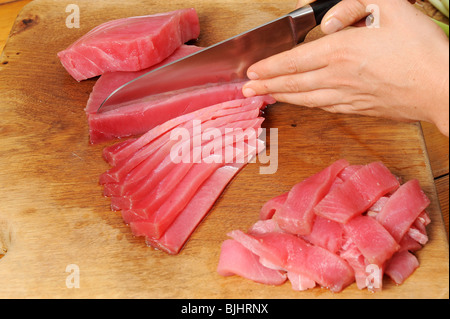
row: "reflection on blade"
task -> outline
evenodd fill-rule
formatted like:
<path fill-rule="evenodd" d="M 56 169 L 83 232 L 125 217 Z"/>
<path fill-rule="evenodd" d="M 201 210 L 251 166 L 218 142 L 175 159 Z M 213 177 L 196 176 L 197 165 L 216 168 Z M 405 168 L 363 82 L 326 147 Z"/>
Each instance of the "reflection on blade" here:
<path fill-rule="evenodd" d="M 224 41 L 138 77 L 114 91 L 101 105 L 98 112 L 103 112 L 115 109 L 123 105 L 150 95 L 166 92 L 209 83 L 227 82 L 240 79 L 246 79 L 246 72 L 249 66 L 256 62 L 273 55 L 293 48 L 298 42 L 315 25 L 315 21 L 311 20 L 310 11 L 305 11 L 305 29 L 300 35 L 294 31 L 292 16 L 288 15 Z"/>

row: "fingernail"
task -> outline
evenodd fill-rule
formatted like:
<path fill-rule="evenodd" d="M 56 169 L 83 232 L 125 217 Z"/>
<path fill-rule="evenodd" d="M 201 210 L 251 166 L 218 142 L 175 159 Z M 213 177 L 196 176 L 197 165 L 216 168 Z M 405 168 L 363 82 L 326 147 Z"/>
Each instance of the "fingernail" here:
<path fill-rule="evenodd" d="M 322 26 L 322 31 L 327 34 L 330 34 L 338 31 L 344 28 L 344 26 L 342 22 L 336 18 L 335 17 L 331 17 L 331 18 L 324 22 Z"/>
<path fill-rule="evenodd" d="M 256 93 L 253 89 L 249 88 L 244 88 L 243 93 L 244 96 L 247 97 L 252 97 L 256 96 Z"/>
<path fill-rule="evenodd" d="M 249 72 L 248 75 L 247 75 L 250 80 L 258 80 L 259 78 L 258 74 L 257 74 L 254 72 Z"/>

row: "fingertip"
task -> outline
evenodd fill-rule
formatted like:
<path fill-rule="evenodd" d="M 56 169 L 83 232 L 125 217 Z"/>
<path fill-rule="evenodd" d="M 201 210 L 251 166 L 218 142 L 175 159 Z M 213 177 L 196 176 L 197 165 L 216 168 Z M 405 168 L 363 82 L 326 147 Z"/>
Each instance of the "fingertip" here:
<path fill-rule="evenodd" d="M 249 87 L 244 87 L 242 92 L 245 97 L 252 97 L 256 96 L 256 94 L 255 90 Z"/>
<path fill-rule="evenodd" d="M 337 18 L 333 16 L 331 16 L 327 18 L 322 22 L 321 27 L 322 31 L 326 34 L 331 34 L 341 30 L 344 28 L 344 24 Z"/>
<path fill-rule="evenodd" d="M 259 75 L 256 72 L 250 71 L 247 74 L 248 78 L 251 80 L 257 80 L 259 79 Z"/>

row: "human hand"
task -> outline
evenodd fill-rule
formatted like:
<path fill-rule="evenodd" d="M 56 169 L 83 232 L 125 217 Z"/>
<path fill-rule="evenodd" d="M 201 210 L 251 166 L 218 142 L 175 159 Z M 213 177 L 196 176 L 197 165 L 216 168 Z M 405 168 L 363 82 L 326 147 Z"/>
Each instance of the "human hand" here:
<path fill-rule="evenodd" d="M 244 86 L 243 93 L 247 96 L 271 94 L 277 101 L 310 107 L 316 107 L 335 113 L 357 114 L 382 117 L 405 121 L 427 121 L 435 124 L 448 137 L 449 99 L 449 45 L 448 38 L 437 25 L 405 0 L 344 0 L 327 13 L 322 22 L 322 31 L 329 35 L 256 63 L 248 69 L 248 77 L 252 80 Z M 361 21 L 369 14 L 366 10 L 368 5 L 376 5 L 379 9 L 379 27 L 375 28 L 366 27 L 342 29 Z M 299 1 L 299 6 L 313 1 Z"/>

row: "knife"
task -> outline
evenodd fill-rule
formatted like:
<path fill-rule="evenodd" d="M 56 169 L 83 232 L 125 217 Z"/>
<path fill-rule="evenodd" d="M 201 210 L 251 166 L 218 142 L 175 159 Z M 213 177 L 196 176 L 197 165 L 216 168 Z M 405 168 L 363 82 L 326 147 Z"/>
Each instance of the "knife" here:
<path fill-rule="evenodd" d="M 251 65 L 261 60 L 284 51 L 291 49 L 304 40 L 307 34 L 320 23 L 326 12 L 342 0 L 319 0 L 300 8 L 282 17 L 221 42 L 206 48 L 200 51 L 149 72 L 125 84 L 110 94 L 100 106 L 96 113 L 101 113 L 115 109 L 151 95 L 167 92 L 210 83 L 220 83 L 247 79 L 246 72 Z"/>

